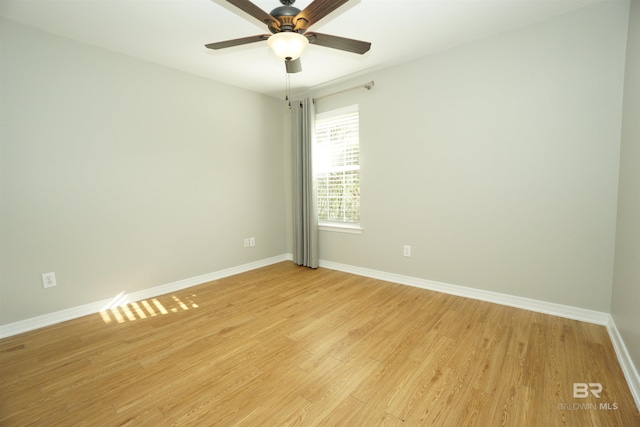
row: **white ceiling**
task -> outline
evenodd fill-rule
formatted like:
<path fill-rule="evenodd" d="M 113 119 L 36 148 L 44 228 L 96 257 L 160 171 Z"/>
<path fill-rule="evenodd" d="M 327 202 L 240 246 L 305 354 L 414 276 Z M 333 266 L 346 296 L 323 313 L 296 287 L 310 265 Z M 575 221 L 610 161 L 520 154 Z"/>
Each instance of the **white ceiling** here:
<path fill-rule="evenodd" d="M 269 32 L 263 24 L 223 0 L 0 0 L 0 14 L 6 18 L 45 30 L 49 32 L 254 91 L 276 96 L 283 95 L 286 80 L 284 64 L 271 53 L 264 42 L 216 51 L 205 48 L 203 44 Z M 395 65 L 435 52 L 540 21 L 602 0 L 352 0 L 309 28 L 314 31 L 373 42 L 371 50 L 363 56 L 312 45 L 309 46 L 301 58 L 303 71 L 290 77 L 292 91 L 300 91 L 354 74 Z M 281 5 L 278 0 L 254 0 L 256 5 L 268 12 Z M 304 9 L 312 0 L 297 0 L 294 6 Z"/>

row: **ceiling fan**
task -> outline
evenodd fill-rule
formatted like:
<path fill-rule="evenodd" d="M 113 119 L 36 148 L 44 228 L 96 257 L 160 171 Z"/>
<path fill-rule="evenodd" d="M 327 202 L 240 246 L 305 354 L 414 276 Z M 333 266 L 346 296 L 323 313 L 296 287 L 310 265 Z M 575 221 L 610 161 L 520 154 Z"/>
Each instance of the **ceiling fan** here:
<path fill-rule="evenodd" d="M 363 55 L 370 49 L 372 43 L 342 37 L 314 32 L 305 32 L 309 27 L 350 0 L 315 0 L 302 11 L 292 5 L 296 0 L 280 0 L 281 6 L 274 9 L 269 14 L 248 0 L 225 0 L 266 25 L 272 34 L 263 34 L 225 41 L 206 44 L 207 48 L 217 50 L 266 40 L 279 58 L 284 59 L 287 73 L 296 73 L 302 70 L 300 59 L 303 50 L 309 43 Z"/>

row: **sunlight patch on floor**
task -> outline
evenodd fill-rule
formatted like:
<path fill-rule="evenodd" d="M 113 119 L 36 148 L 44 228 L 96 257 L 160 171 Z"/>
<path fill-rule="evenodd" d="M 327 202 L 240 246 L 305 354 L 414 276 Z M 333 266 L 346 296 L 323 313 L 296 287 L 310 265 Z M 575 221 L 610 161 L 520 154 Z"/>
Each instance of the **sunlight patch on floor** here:
<path fill-rule="evenodd" d="M 163 304 L 159 299 L 155 298 L 133 302 L 130 302 L 127 294 L 123 291 L 115 297 L 99 312 L 104 323 L 123 323 L 160 315 L 200 308 L 192 299 L 195 295 L 187 296 L 184 300 L 174 295 Z"/>

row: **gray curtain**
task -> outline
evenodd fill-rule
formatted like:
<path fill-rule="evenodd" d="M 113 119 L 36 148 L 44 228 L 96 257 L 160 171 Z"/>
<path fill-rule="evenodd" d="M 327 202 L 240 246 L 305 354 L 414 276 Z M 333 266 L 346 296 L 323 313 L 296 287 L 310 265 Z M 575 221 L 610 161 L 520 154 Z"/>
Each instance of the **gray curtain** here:
<path fill-rule="evenodd" d="M 292 128 L 293 188 L 293 260 L 296 264 L 313 268 L 317 268 L 319 264 L 318 225 L 316 203 L 316 190 L 312 170 L 312 146 L 315 116 L 315 108 L 312 99 L 308 98 L 301 101 L 292 102 Z"/>

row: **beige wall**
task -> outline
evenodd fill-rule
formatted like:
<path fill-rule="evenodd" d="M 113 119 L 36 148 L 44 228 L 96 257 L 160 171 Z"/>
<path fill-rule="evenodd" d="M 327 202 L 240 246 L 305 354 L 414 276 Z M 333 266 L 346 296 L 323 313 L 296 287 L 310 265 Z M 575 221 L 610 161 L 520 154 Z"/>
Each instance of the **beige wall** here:
<path fill-rule="evenodd" d="M 2 120 L 0 226 L 0 324 L 6 324 L 72 307 L 111 298 L 123 291 L 128 293 L 283 254 L 287 249 L 284 200 L 282 101 L 232 87 L 47 34 L 3 20 L 2 25 L 1 116 Z M 55 271 L 59 285 L 55 288 L 42 289 L 40 274 Z M 243 238 L 255 236 L 257 247 L 244 249 Z"/>
<path fill-rule="evenodd" d="M 611 312 L 617 327 L 636 368 L 640 370 L 640 118 L 640 1 L 633 0 L 631 4 L 626 61 L 620 166 L 615 263 Z"/>
<path fill-rule="evenodd" d="M 321 257 L 325 260 L 607 312 L 611 305 L 625 46 L 628 6 L 626 2 L 604 2 L 539 24 L 349 80 L 314 92 L 317 96 L 374 79 L 374 90 L 349 92 L 320 102 L 320 110 L 359 102 L 362 122 L 362 235 L 322 232 Z M 290 144 L 280 101 L 67 40 L 3 21 L 1 87 L 2 133 L 0 195 L 0 325 L 11 322 L 211 272 L 290 251 Z M 637 347 L 637 320 L 624 295 L 637 281 L 623 284 L 624 265 L 617 258 L 613 308 L 617 320 Z M 56 271 L 59 287 L 46 290 L 41 288 L 40 273 Z M 255 236 L 259 246 L 248 250 L 242 247 L 243 237 Z M 626 231 L 618 217 L 618 252 Z M 402 244 L 412 244 L 413 257 L 402 257 Z M 625 117 L 638 114 L 626 101 Z M 634 169 L 622 164 L 621 177 Z"/>
<path fill-rule="evenodd" d="M 605 312 L 609 312 L 611 301 L 619 155 L 622 88 L 628 9 L 626 2 L 604 2 L 519 30 L 432 55 L 416 61 L 366 75 L 309 93 L 315 97 L 374 79 L 374 90 L 351 91 L 319 102 L 319 111 L 355 103 L 361 106 L 361 213 L 364 232 L 360 235 L 322 232 L 320 237 L 323 260 Z M 402 257 L 403 244 L 412 245 L 412 258 Z"/>

